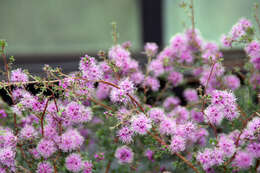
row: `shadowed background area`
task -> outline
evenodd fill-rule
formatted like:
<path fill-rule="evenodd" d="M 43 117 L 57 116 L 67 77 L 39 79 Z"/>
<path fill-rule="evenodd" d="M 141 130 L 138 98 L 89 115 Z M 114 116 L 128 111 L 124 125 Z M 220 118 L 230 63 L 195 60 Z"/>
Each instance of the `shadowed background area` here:
<path fill-rule="evenodd" d="M 113 43 L 112 38 L 112 29 L 111 22 L 116 21 L 119 34 L 119 43 L 130 40 L 133 46 L 134 57 L 141 61 L 145 60 L 139 52 L 143 50 L 142 45 L 146 42 L 156 42 L 161 48 L 166 45 L 172 36 L 178 32 L 182 32 L 187 26 L 190 26 L 190 20 L 187 13 L 179 7 L 181 0 L 94 0 L 79 0 L 75 1 L 67 0 L 29 0 L 25 1 L 15 0 L 1 0 L 0 11 L 0 38 L 7 40 L 9 45 L 7 49 L 8 54 L 15 56 L 17 66 L 29 69 L 30 72 L 41 74 L 44 63 L 53 66 L 61 66 L 66 73 L 77 69 L 79 57 L 86 53 L 95 56 L 99 50 L 103 50 L 107 51 Z M 216 1 L 200 0 L 195 0 L 195 26 L 201 31 L 202 35 L 205 39 L 218 42 L 222 33 L 227 33 L 235 22 L 242 16 L 248 17 L 253 20 L 253 16 L 252 12 L 253 4 L 256 0 L 249 1 L 241 0 L 220 0 Z M 236 58 L 236 63 L 240 63 L 238 60 L 244 57 L 243 51 L 238 48 L 231 52 L 223 52 L 227 61 Z"/>

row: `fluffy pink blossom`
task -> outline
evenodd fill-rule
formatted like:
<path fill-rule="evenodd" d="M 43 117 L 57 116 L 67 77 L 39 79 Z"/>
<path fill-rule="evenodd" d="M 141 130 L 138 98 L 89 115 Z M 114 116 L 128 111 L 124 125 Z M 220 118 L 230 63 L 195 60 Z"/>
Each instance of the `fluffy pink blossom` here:
<path fill-rule="evenodd" d="M 131 163 L 133 160 L 134 154 L 131 149 L 132 148 L 130 148 L 126 146 L 124 146 L 117 148 L 117 149 L 115 153 L 115 156 L 118 160 L 120 164 L 129 163 Z"/>
<path fill-rule="evenodd" d="M 164 100 L 163 105 L 164 108 L 169 110 L 170 109 L 174 107 L 175 106 L 179 105 L 180 103 L 180 99 L 178 97 L 170 96 L 168 97 Z"/>
<path fill-rule="evenodd" d="M 253 166 L 253 159 L 252 155 L 245 151 L 238 151 L 233 162 L 233 165 L 242 169 L 246 169 L 250 167 L 252 164 Z"/>
<path fill-rule="evenodd" d="M 227 37 L 226 35 L 222 35 L 221 40 L 221 42 L 223 46 L 228 48 L 232 46 L 232 38 Z"/>
<path fill-rule="evenodd" d="M 91 57 L 87 55 L 85 55 L 85 56 L 81 58 L 79 65 L 79 68 L 82 73 L 82 76 L 88 80 L 93 81 L 99 80 L 102 77 L 103 73 L 99 66 L 98 66 L 96 61 L 94 57 Z"/>
<path fill-rule="evenodd" d="M 92 169 L 93 165 L 91 161 L 85 161 L 83 164 L 83 173 L 92 173 Z"/>
<path fill-rule="evenodd" d="M 29 79 L 27 75 L 28 74 L 26 74 L 21 70 L 23 69 L 17 68 L 19 69 L 13 70 L 11 72 L 11 79 L 9 79 L 13 82 L 27 82 Z"/>
<path fill-rule="evenodd" d="M 73 153 L 71 154 L 67 157 L 66 156 L 65 164 L 67 169 L 72 172 L 76 173 L 82 170 L 83 166 L 83 161 L 82 163 L 81 156 L 79 154 Z"/>
<path fill-rule="evenodd" d="M 126 79 L 122 79 L 119 83 L 118 86 L 120 87 L 118 88 L 114 88 L 112 89 L 110 97 L 113 102 L 120 102 L 127 103 L 129 101 L 129 97 L 126 95 L 128 94 L 132 95 L 134 92 L 135 88 L 133 82 L 128 79 L 130 78 L 124 78 Z"/>
<path fill-rule="evenodd" d="M 162 61 L 158 59 L 153 59 L 155 60 L 152 60 L 148 67 L 149 72 L 150 72 L 156 77 L 157 77 L 163 74 L 164 72 L 164 66 Z"/>
<path fill-rule="evenodd" d="M 16 153 L 11 147 L 7 147 L 5 148 L 1 148 L 0 151 L 0 163 L 9 167 L 14 166 L 15 162 L 15 157 Z"/>
<path fill-rule="evenodd" d="M 234 75 L 226 75 L 225 77 L 224 75 L 223 81 L 224 79 L 224 84 L 229 88 L 233 90 L 235 90 L 239 88 L 240 86 L 240 81 L 238 77 Z"/>
<path fill-rule="evenodd" d="M 125 72 L 129 71 L 131 69 L 130 65 L 131 67 L 132 60 L 131 62 L 130 52 L 121 46 L 119 45 L 115 45 L 117 46 L 113 46 L 109 51 L 108 55 L 109 57 L 119 69 Z"/>
<path fill-rule="evenodd" d="M 149 131 L 150 130 L 152 126 L 151 124 L 151 120 L 148 118 L 142 113 L 139 114 L 134 116 L 132 119 L 131 128 L 132 126 L 133 131 L 139 134 L 143 135 L 147 133 L 147 131 Z"/>
<path fill-rule="evenodd" d="M 38 165 L 37 169 L 37 173 L 53 173 L 54 171 L 53 167 L 50 163 L 45 161 L 46 162 L 40 162 Z"/>
<path fill-rule="evenodd" d="M 235 145 L 234 141 L 225 136 L 221 136 L 218 142 L 218 145 L 221 150 L 224 151 L 224 155 L 227 157 L 231 157 L 234 153 L 236 148 Z"/>
<path fill-rule="evenodd" d="M 158 81 L 159 80 L 153 77 L 149 76 L 145 78 L 143 82 L 143 87 L 146 87 L 151 88 L 152 91 L 158 91 L 160 87 L 160 82 Z"/>
<path fill-rule="evenodd" d="M 197 92 L 195 89 L 192 89 L 188 88 L 187 90 L 186 88 L 183 94 L 185 98 L 188 102 L 197 102 L 199 99 Z"/>
<path fill-rule="evenodd" d="M 162 120 L 161 121 L 159 127 L 159 132 L 163 135 L 170 135 L 174 133 L 175 132 L 176 124 L 176 122 L 172 119 L 167 117 Z"/>
<path fill-rule="evenodd" d="M 186 107 L 180 106 L 178 106 L 172 110 L 168 115 L 168 116 L 173 117 L 175 118 L 177 123 L 181 123 L 185 122 L 190 118 L 190 114 L 188 110 L 187 111 Z"/>
<path fill-rule="evenodd" d="M 179 136 L 173 136 L 171 141 L 170 148 L 171 152 L 175 153 L 176 152 L 180 152 L 185 150 L 185 147 L 186 143 L 185 139 Z"/>
<path fill-rule="evenodd" d="M 73 129 L 70 129 L 65 132 L 65 133 L 61 135 L 59 142 L 59 148 L 65 152 L 66 152 L 78 149 L 83 144 L 84 140 L 84 139 L 77 130 Z"/>
<path fill-rule="evenodd" d="M 148 114 L 152 121 L 153 120 L 155 122 L 159 122 L 166 117 L 165 116 L 164 110 L 158 107 L 153 107 L 155 108 L 151 108 L 148 112 Z"/>
<path fill-rule="evenodd" d="M 77 123 L 87 122 L 91 120 L 92 118 L 92 112 L 90 108 L 88 107 L 83 106 L 83 105 L 73 101 L 74 102 L 70 102 L 66 107 L 66 110 L 65 108 L 67 118 L 72 122 Z"/>
<path fill-rule="evenodd" d="M 170 73 L 168 77 L 168 80 L 174 85 L 172 86 L 176 86 L 180 84 L 183 80 L 183 75 L 181 73 L 174 71 Z"/>
<path fill-rule="evenodd" d="M 37 135 L 37 133 L 33 126 L 27 125 L 26 125 L 21 129 L 20 134 L 20 138 L 27 140 L 30 140 L 36 137 Z"/>
<path fill-rule="evenodd" d="M 4 118 L 8 116 L 7 115 L 4 109 L 0 109 L 0 117 Z"/>
<path fill-rule="evenodd" d="M 133 134 L 133 130 L 129 127 L 122 127 L 118 132 L 117 134 L 119 138 L 123 143 L 127 143 L 127 144 L 132 142 L 133 141 L 132 137 L 134 133 Z"/>
<path fill-rule="evenodd" d="M 204 121 L 204 117 L 203 112 L 200 111 L 195 109 L 192 109 L 190 113 L 191 117 L 195 122 L 200 123 Z"/>
<path fill-rule="evenodd" d="M 49 158 L 51 155 L 57 151 L 57 149 L 54 142 L 50 140 L 42 139 L 38 144 L 37 146 L 37 150 L 40 154 L 42 156 L 45 158 Z"/>
<path fill-rule="evenodd" d="M 151 57 L 156 55 L 157 51 L 158 51 L 158 47 L 156 43 L 146 43 L 144 47 L 145 53 L 148 55 L 146 56 L 151 56 Z"/>
<path fill-rule="evenodd" d="M 197 160 L 198 161 L 199 161 L 202 166 L 204 170 L 208 170 L 207 169 L 212 167 L 213 166 L 215 161 L 214 160 L 214 154 L 212 150 L 210 149 L 205 149 L 204 152 L 200 152 L 198 153 L 196 158 Z"/>
<path fill-rule="evenodd" d="M 213 124 L 218 125 L 220 125 L 224 117 L 222 110 L 221 112 L 221 107 L 216 105 L 217 106 L 211 105 L 207 107 L 204 112 L 206 116 L 206 120 Z"/>

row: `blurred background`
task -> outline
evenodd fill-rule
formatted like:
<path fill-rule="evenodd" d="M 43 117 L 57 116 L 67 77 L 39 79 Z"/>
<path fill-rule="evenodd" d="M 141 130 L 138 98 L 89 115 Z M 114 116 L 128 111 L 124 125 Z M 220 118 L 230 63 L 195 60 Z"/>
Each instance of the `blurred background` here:
<path fill-rule="evenodd" d="M 172 36 L 190 26 L 190 19 L 184 9 L 178 7 L 182 0 L 78 0 L 74 1 L 70 0 L 28 0 L 24 1 L 18 0 L 0 0 L 0 38 L 7 40 L 8 44 L 7 53 L 15 56 L 17 66 L 29 69 L 30 72 L 36 73 L 40 73 L 44 64 L 49 64 L 53 66 L 60 66 L 67 72 L 76 70 L 79 58 L 86 53 L 92 55 L 96 55 L 99 50 L 103 50 L 107 51 L 113 44 L 112 35 L 112 27 L 111 22 L 116 22 L 119 34 L 119 43 L 130 40 L 133 46 L 132 49 L 135 57 L 141 59 L 142 55 L 137 53 L 142 51 L 145 42 L 156 42 L 161 48 L 166 45 Z M 253 20 L 253 4 L 260 0 L 219 0 L 215 1 L 203 0 L 194 0 L 195 14 L 195 26 L 201 31 L 202 35 L 206 40 L 218 42 L 223 32 L 227 33 L 236 22 L 243 16 Z M 244 58 L 243 52 L 237 48 L 230 52 L 223 52 L 227 59 L 238 58 Z"/>

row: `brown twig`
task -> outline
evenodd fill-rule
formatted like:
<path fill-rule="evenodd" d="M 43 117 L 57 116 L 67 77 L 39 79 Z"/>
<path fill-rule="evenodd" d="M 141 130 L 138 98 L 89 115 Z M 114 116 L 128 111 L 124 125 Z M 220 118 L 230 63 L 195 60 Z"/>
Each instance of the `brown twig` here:
<path fill-rule="evenodd" d="M 209 81 L 213 73 L 214 65 L 215 67 L 216 62 L 213 62 L 212 66 L 211 67 L 210 73 L 208 78 L 206 84 L 204 91 L 205 91 L 204 95 L 202 97 L 202 106 L 201 111 L 207 118 L 208 119 L 207 115 L 204 113 L 205 106 L 206 100 L 205 102 L 206 91 L 208 87 Z M 214 134 L 217 140 L 217 132 L 216 128 L 213 124 L 208 121 L 208 125 L 213 128 L 214 132 Z"/>
<path fill-rule="evenodd" d="M 103 107 L 108 110 L 113 111 L 115 110 L 111 107 L 109 106 L 108 106 L 97 100 L 93 98 L 89 97 L 88 99 L 93 102 Z"/>
<path fill-rule="evenodd" d="M 3 43 L 1 47 L 1 51 L 4 63 L 6 73 L 6 77 L 9 85 L 10 81 L 9 67 L 8 65 L 7 58 L 4 51 L 5 49 L 5 44 Z M 18 131 L 17 124 L 17 118 L 15 113 L 13 113 L 14 122 L 14 126 L 15 130 L 13 131 L 15 131 L 15 135 L 17 135 Z M 8 87 L 8 90 L 10 90 L 10 94 L 12 102 L 13 105 L 14 103 L 14 99 L 12 95 L 11 87 L 10 86 L 6 86 Z"/>
<path fill-rule="evenodd" d="M 179 153 L 173 153 L 183 161 L 191 168 L 197 173 L 199 173 L 198 169 L 189 161 L 183 156 Z M 163 146 L 167 148 L 168 148 L 168 146 L 165 141 L 164 141 L 157 135 L 152 134 L 154 133 L 148 132 L 149 134 L 150 135 L 158 142 Z"/>
<path fill-rule="evenodd" d="M 240 138 L 243 132 L 243 131 L 247 125 L 247 123 L 255 116 L 252 116 L 256 113 L 253 113 L 253 114 L 249 116 L 246 120 L 246 123 L 244 123 L 242 128 L 235 142 L 235 145 L 237 149 L 239 145 L 239 142 L 241 138 Z M 237 153 L 236 151 L 229 160 L 224 163 L 224 165 L 225 167 L 234 160 L 235 157 Z"/>
<path fill-rule="evenodd" d="M 109 162 L 107 164 L 105 173 L 109 173 L 109 170 L 111 166 L 111 160 L 109 160 Z"/>
<path fill-rule="evenodd" d="M 26 156 L 21 145 L 19 144 L 17 144 L 17 146 L 19 149 L 23 158 L 29 167 L 32 169 L 32 164 L 29 160 L 28 161 Z M 30 171 L 29 170 L 29 172 L 30 172 Z"/>
<path fill-rule="evenodd" d="M 42 137 L 44 137 L 44 124 L 43 126 L 44 118 L 48 105 L 49 101 L 50 98 L 48 98 L 45 105 L 43 112 L 41 116 L 40 123 L 41 123 L 41 127 Z"/>
<path fill-rule="evenodd" d="M 254 6 L 255 8 L 254 7 L 255 12 L 254 17 L 258 26 L 259 31 L 260 33 L 260 21 L 258 16 L 257 15 L 258 5 L 256 2 Z"/>

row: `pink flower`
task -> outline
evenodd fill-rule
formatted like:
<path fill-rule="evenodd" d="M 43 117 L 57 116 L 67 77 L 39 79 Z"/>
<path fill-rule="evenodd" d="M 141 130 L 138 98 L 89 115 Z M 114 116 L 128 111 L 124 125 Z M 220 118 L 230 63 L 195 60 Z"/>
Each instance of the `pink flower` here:
<path fill-rule="evenodd" d="M 203 169 L 206 170 L 214 165 L 215 162 L 214 158 L 214 154 L 212 150 L 210 149 L 205 149 L 204 152 L 200 152 L 198 153 L 196 158 L 198 162 L 199 161 L 202 165 Z"/>
<path fill-rule="evenodd" d="M 98 153 L 94 155 L 95 159 L 98 161 L 104 160 L 105 156 L 104 158 L 104 153 Z"/>
<path fill-rule="evenodd" d="M 173 71 L 173 72 L 170 73 L 168 77 L 168 80 L 174 85 L 172 86 L 176 86 L 180 84 L 183 80 L 183 75 L 181 73 Z"/>
<path fill-rule="evenodd" d="M 132 122 L 131 126 L 134 132 L 135 132 L 142 135 L 146 134 L 148 130 L 149 131 L 150 130 L 152 126 L 151 124 L 151 120 L 148 118 L 142 113 L 137 115 L 136 115 L 132 118 Z"/>
<path fill-rule="evenodd" d="M 15 162 L 15 156 L 16 154 L 11 147 L 8 147 L 0 149 L 0 163 L 9 167 L 14 166 Z"/>
<path fill-rule="evenodd" d="M 130 76 L 130 80 L 134 82 L 136 84 L 141 84 L 143 82 L 144 78 L 144 74 L 142 72 L 138 71 L 136 72 L 131 74 Z"/>
<path fill-rule="evenodd" d="M 114 88 L 112 89 L 110 97 L 113 102 L 122 102 L 126 104 L 129 100 L 129 97 L 126 95 L 128 94 L 132 95 L 134 92 L 135 87 L 134 86 L 133 82 L 128 79 L 130 78 L 124 78 L 126 79 L 122 79 L 119 83 L 118 86 L 120 87 L 118 88 Z"/>
<path fill-rule="evenodd" d="M 15 70 L 12 70 L 11 73 L 11 81 L 14 82 L 27 82 L 29 79 L 27 75 L 28 74 L 26 74 L 19 68 Z"/>
<path fill-rule="evenodd" d="M 233 165 L 242 169 L 246 169 L 250 167 L 253 163 L 253 159 L 252 155 L 245 151 L 238 151 L 233 162 Z"/>
<path fill-rule="evenodd" d="M 185 150 L 185 146 L 186 142 L 185 139 L 179 136 L 173 136 L 171 141 L 170 148 L 171 152 L 175 153 L 176 152 L 184 151 Z"/>
<path fill-rule="evenodd" d="M 48 124 L 44 126 L 44 137 L 47 139 L 52 139 L 56 137 L 57 137 L 58 133 L 57 132 L 56 127 L 54 127 L 49 124 Z"/>
<path fill-rule="evenodd" d="M 247 148 L 247 152 L 253 156 L 253 157 L 258 158 L 260 157 L 260 143 L 256 142 L 251 142 L 253 143 L 248 144 Z"/>
<path fill-rule="evenodd" d="M 204 121 L 204 117 L 203 112 L 199 111 L 195 109 L 192 109 L 191 112 L 191 118 L 198 123 L 200 123 Z"/>
<path fill-rule="evenodd" d="M 213 124 L 218 125 L 220 125 L 224 117 L 224 116 L 221 110 L 221 107 L 216 105 L 217 106 L 211 105 L 207 107 L 204 112 L 206 116 L 206 120 Z"/>
<path fill-rule="evenodd" d="M 127 144 L 132 142 L 133 141 L 132 137 L 134 133 L 133 132 L 131 128 L 129 127 L 123 127 L 118 131 L 117 135 L 119 138 L 123 143 L 127 143 Z"/>
<path fill-rule="evenodd" d="M 38 164 L 37 173 L 53 173 L 54 171 L 53 166 L 48 162 L 41 162 Z"/>
<path fill-rule="evenodd" d="M 218 142 L 218 145 L 221 150 L 224 151 L 224 155 L 227 157 L 231 157 L 234 153 L 236 148 L 233 140 L 232 140 L 225 136 L 221 136 Z"/>
<path fill-rule="evenodd" d="M 164 100 L 163 105 L 164 108 L 169 110 L 170 109 L 174 107 L 175 106 L 179 105 L 180 103 L 180 99 L 178 97 L 170 96 L 168 97 Z"/>
<path fill-rule="evenodd" d="M 151 88 L 152 91 L 158 91 L 160 87 L 160 83 L 156 78 L 149 76 L 148 77 L 144 79 L 143 83 L 143 87 L 147 87 Z"/>
<path fill-rule="evenodd" d="M 159 131 L 162 135 L 167 134 L 165 135 L 170 135 L 174 133 L 175 132 L 176 122 L 172 119 L 168 118 L 164 118 L 160 123 L 159 127 Z"/>
<path fill-rule="evenodd" d="M 197 102 L 199 99 L 197 92 L 195 89 L 192 89 L 188 88 L 187 90 L 186 88 L 183 94 L 185 98 L 188 102 Z"/>
<path fill-rule="evenodd" d="M 155 56 L 156 52 L 157 54 L 158 48 L 158 47 L 156 43 L 146 43 L 144 48 L 145 50 L 145 52 L 147 56 L 152 56 L 150 57 Z"/>
<path fill-rule="evenodd" d="M 53 141 L 45 139 L 43 139 L 38 143 L 37 147 L 37 151 L 45 158 L 48 158 L 54 153 L 58 150 L 57 149 Z"/>
<path fill-rule="evenodd" d="M 130 52 L 121 46 L 119 45 L 115 45 L 117 46 L 113 46 L 109 51 L 108 55 L 109 57 L 114 63 L 118 68 L 124 72 L 126 72 L 130 70 L 131 68 L 130 66 L 133 61 L 132 61 L 130 56 Z"/>
<path fill-rule="evenodd" d="M 129 163 L 131 163 L 133 160 L 134 154 L 131 149 L 132 148 L 130 148 L 126 146 L 123 146 L 119 148 L 118 147 L 115 153 L 115 157 L 118 159 L 120 164 Z"/>
<path fill-rule="evenodd" d="M 83 167 L 83 163 L 81 159 L 81 156 L 79 154 L 73 153 L 71 154 L 66 158 L 65 162 L 66 168 L 70 171 L 74 172 L 75 173 L 81 171 Z"/>
<path fill-rule="evenodd" d="M 83 173 L 92 173 L 92 169 L 93 165 L 91 161 L 85 161 L 83 164 Z"/>
<path fill-rule="evenodd" d="M 168 116 L 176 118 L 176 122 L 178 123 L 182 123 L 187 121 L 189 118 L 190 117 L 189 112 L 186 108 L 187 107 L 180 106 L 178 106 L 172 110 L 168 115 Z"/>
<path fill-rule="evenodd" d="M 164 72 L 164 68 L 163 63 L 162 61 L 158 59 L 153 59 L 155 60 L 152 60 L 148 67 L 149 73 L 150 71 L 153 75 L 153 76 L 157 77 L 163 74 Z"/>
<path fill-rule="evenodd" d="M 70 102 L 66 107 L 66 110 L 65 108 L 67 118 L 72 122 L 77 123 L 87 122 L 91 120 L 92 118 L 92 112 L 90 108 L 86 107 L 83 106 L 83 105 L 73 101 L 74 102 Z"/>
<path fill-rule="evenodd" d="M 150 117 L 152 121 L 153 119 L 153 121 L 158 123 L 159 122 L 166 117 L 165 116 L 164 110 L 158 107 L 153 107 L 155 108 L 151 108 L 148 112 L 149 117 Z"/>
<path fill-rule="evenodd" d="M 145 155 L 149 160 L 154 161 L 153 157 L 154 153 L 152 150 L 148 149 L 145 151 Z"/>
<path fill-rule="evenodd" d="M 0 109 L 0 117 L 4 117 L 3 118 L 7 117 L 7 115 L 4 109 Z"/>
<path fill-rule="evenodd" d="M 58 146 L 59 144 L 59 148 L 65 152 L 66 152 L 78 149 L 83 144 L 84 140 L 84 139 L 77 130 L 73 129 L 70 129 L 65 132 L 65 133 L 61 135 L 60 140 Z"/>
<path fill-rule="evenodd" d="M 21 138 L 26 140 L 30 140 L 36 137 L 37 133 L 34 128 L 35 127 L 28 125 L 24 125 L 26 126 L 22 128 L 20 132 L 20 136 Z"/>
<path fill-rule="evenodd" d="M 229 88 L 233 90 L 235 90 L 239 88 L 240 86 L 240 81 L 238 77 L 234 75 L 226 75 L 225 77 L 224 75 L 223 81 L 224 79 L 224 84 Z"/>
<path fill-rule="evenodd" d="M 98 80 L 102 77 L 103 73 L 103 72 L 97 64 L 97 62 L 96 62 L 94 57 L 91 57 L 87 55 L 84 56 L 86 57 L 82 57 L 79 64 L 79 68 L 82 73 L 82 77 L 83 77 L 90 81 L 94 81 Z"/>
<path fill-rule="evenodd" d="M 227 35 L 222 35 L 221 40 L 221 42 L 224 47 L 228 47 L 228 48 L 232 46 L 232 39 L 226 36 Z"/>

